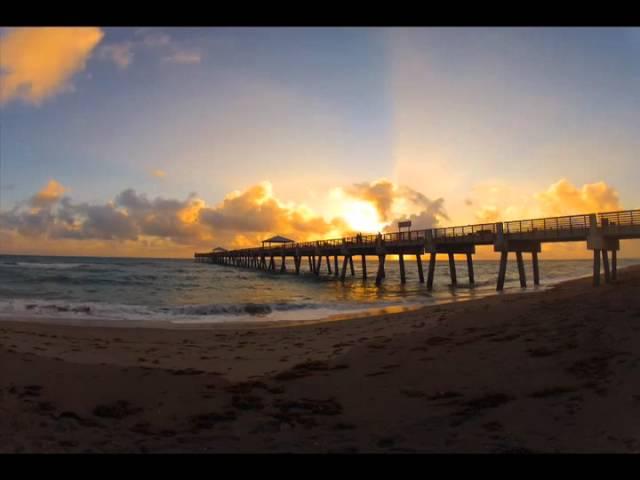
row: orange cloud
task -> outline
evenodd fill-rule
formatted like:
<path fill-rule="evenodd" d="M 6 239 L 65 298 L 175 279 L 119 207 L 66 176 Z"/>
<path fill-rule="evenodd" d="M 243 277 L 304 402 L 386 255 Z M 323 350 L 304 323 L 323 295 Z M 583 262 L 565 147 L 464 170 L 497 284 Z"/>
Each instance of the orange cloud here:
<path fill-rule="evenodd" d="M 42 189 L 31 198 L 30 202 L 33 207 L 40 208 L 48 206 L 58 201 L 67 189 L 54 179 L 51 179 Z"/>
<path fill-rule="evenodd" d="M 526 191 L 516 186 L 499 182 L 494 182 L 478 186 L 475 190 L 474 200 L 469 206 L 475 207 L 475 219 L 480 222 L 492 222 L 504 220 L 511 220 L 599 212 L 622 209 L 617 191 L 613 187 L 602 181 L 585 184 L 579 187 L 565 179 L 561 179 L 539 192 Z"/>
<path fill-rule="evenodd" d="M 596 183 L 586 184 L 579 188 L 575 186 L 565 179 L 562 179 L 551 185 L 543 192 L 536 194 L 536 198 L 540 204 L 542 210 L 550 215 L 569 215 L 575 213 L 590 213 L 602 211 L 619 210 L 622 208 L 620 203 L 618 194 L 616 190 L 602 181 Z"/>
<path fill-rule="evenodd" d="M 214 231 L 219 242 L 229 245 L 244 245 L 251 242 L 256 245 L 265 237 L 276 233 L 287 236 L 299 241 L 321 237 L 336 229 L 342 230 L 345 226 L 343 221 L 339 219 L 327 221 L 303 205 L 286 204 L 277 199 L 273 194 L 271 183 L 263 182 L 240 192 L 234 192 L 228 195 L 221 204 L 216 207 L 202 209 L 199 214 L 200 223 L 208 226 Z"/>
<path fill-rule="evenodd" d="M 1 75 L 0 104 L 4 104 L 14 99 L 20 99 L 38 106 L 47 98 L 64 91 L 72 90 L 71 79 L 76 73 L 83 70 L 90 54 L 103 37 L 102 29 L 91 27 L 65 28 L 52 27 L 14 28 L 0 39 L 0 65 Z"/>
<path fill-rule="evenodd" d="M 157 169 L 152 172 L 152 175 L 158 178 L 162 178 L 166 177 L 166 172 L 162 170 L 158 169 Z"/>

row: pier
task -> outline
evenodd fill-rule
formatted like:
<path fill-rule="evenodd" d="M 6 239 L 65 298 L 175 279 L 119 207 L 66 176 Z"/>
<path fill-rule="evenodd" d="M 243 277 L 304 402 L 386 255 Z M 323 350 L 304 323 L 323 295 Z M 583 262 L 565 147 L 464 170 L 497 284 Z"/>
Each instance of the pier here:
<path fill-rule="evenodd" d="M 274 244 L 266 240 L 261 247 L 232 250 L 216 249 L 210 252 L 194 253 L 195 261 L 285 273 L 287 257 L 293 258 L 294 274 L 300 274 L 304 257 L 308 258 L 308 270 L 317 276 L 322 273 L 324 259 L 326 273 L 344 281 L 348 270 L 351 276 L 355 276 L 354 259 L 361 261 L 362 278 L 367 279 L 366 257 L 374 256 L 379 260 L 374 282 L 379 286 L 385 278 L 385 262 L 388 255 L 398 255 L 401 282 L 406 283 L 406 261 L 415 259 L 419 282 L 425 283 L 422 256 L 428 254 L 426 286 L 430 291 L 433 287 L 436 259 L 438 254 L 448 256 L 451 285 L 457 286 L 455 255 L 465 255 L 470 284 L 474 285 L 473 257 L 477 246 L 490 245 L 500 256 L 496 287 L 497 291 L 503 291 L 509 255 L 515 254 L 521 287 L 527 287 L 524 253 L 530 255 L 534 285 L 540 285 L 538 258 L 542 243 L 561 242 L 586 242 L 587 249 L 593 251 L 593 286 L 600 285 L 603 268 L 605 284 L 616 280 L 617 254 L 620 248 L 620 239 L 640 239 L 640 209 L 545 218 L 397 232 L 304 242 L 296 242 L 280 237 L 273 237 Z"/>

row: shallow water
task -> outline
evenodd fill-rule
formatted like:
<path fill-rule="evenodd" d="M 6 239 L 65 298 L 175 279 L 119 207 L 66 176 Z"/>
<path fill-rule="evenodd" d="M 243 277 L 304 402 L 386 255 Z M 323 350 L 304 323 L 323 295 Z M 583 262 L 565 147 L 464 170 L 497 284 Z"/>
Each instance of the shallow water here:
<path fill-rule="evenodd" d="M 165 321 L 176 323 L 202 323 L 232 321 L 281 320 L 309 320 L 370 310 L 408 308 L 431 304 L 463 300 L 494 294 L 498 263 L 492 260 L 474 262 L 476 286 L 468 288 L 466 261 L 457 261 L 458 289 L 450 289 L 448 262 L 437 262 L 433 292 L 429 292 L 419 283 L 415 259 L 406 262 L 407 284 L 400 285 L 398 263 L 387 261 L 386 278 L 379 289 L 375 285 L 376 258 L 367 262 L 368 280 L 362 281 L 360 261 L 354 257 L 355 277 L 348 275 L 344 284 L 329 274 L 324 259 L 320 278 L 308 272 L 308 264 L 303 262 L 301 275 L 269 273 L 224 266 L 196 263 L 192 260 L 138 259 L 81 257 L 0 256 L 0 317 L 46 319 Z M 540 260 L 542 288 L 564 280 L 590 275 L 592 266 L 591 260 Z M 516 262 L 510 260 L 505 286 L 505 292 L 520 291 Z M 618 259 L 620 267 L 640 262 L 640 260 Z M 528 281 L 532 285 L 530 264 L 526 264 Z M 286 263 L 290 273 L 294 270 L 293 261 Z"/>

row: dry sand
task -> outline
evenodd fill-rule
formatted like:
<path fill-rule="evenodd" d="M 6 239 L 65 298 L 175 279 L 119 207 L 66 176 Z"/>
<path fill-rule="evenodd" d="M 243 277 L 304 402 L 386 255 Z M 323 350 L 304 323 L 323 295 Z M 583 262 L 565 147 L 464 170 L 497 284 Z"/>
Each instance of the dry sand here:
<path fill-rule="evenodd" d="M 0 452 L 634 452 L 640 449 L 640 266 L 621 270 L 617 284 L 592 288 L 589 279 L 573 280 L 541 293 L 502 295 L 466 302 L 429 307 L 411 312 L 308 325 L 224 326 L 201 329 L 164 329 L 62 326 L 0 321 Z"/>

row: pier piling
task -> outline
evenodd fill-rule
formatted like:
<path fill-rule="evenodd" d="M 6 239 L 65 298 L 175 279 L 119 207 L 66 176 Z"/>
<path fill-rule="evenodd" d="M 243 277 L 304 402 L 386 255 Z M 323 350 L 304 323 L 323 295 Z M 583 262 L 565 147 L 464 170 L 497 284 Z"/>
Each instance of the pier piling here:
<path fill-rule="evenodd" d="M 474 285 L 475 281 L 474 282 L 474 278 L 473 261 L 471 252 L 466 254 L 467 261 L 468 273 L 469 283 L 470 285 Z"/>
<path fill-rule="evenodd" d="M 533 271 L 534 285 L 536 286 L 540 285 L 539 271 L 538 256 L 536 251 L 532 252 L 532 263 Z"/>
<path fill-rule="evenodd" d="M 449 265 L 451 281 L 451 285 L 455 287 L 456 285 L 457 287 L 457 278 L 455 262 L 454 254 L 449 252 L 448 256 L 449 260 Z"/>
<path fill-rule="evenodd" d="M 526 283 L 526 277 L 524 263 L 522 254 L 521 250 L 516 252 L 516 257 L 519 275 L 520 285 L 522 288 L 526 288 L 527 284 Z"/>

